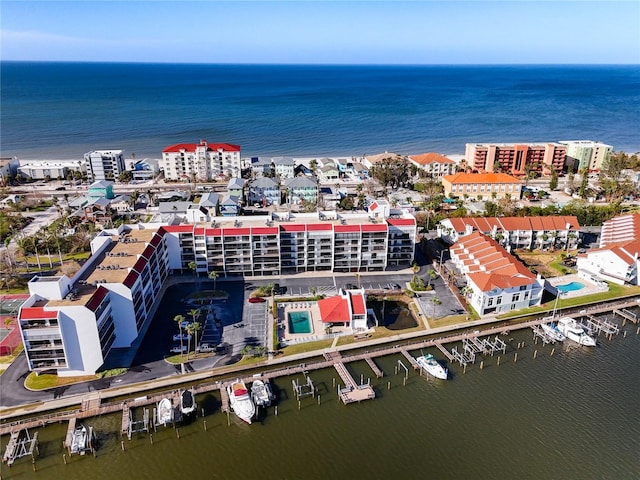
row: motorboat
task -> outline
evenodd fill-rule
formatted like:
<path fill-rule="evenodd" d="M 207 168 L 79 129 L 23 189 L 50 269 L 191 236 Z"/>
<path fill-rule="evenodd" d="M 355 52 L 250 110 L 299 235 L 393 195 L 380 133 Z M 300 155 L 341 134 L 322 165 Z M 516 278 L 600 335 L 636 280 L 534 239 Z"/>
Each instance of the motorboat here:
<path fill-rule="evenodd" d="M 182 391 L 180 399 L 180 405 L 182 414 L 186 415 L 190 414 L 195 411 L 197 405 L 196 404 L 195 396 L 192 390 L 185 389 L 187 390 Z"/>
<path fill-rule="evenodd" d="M 172 402 L 170 398 L 163 398 L 157 405 L 157 413 L 156 411 L 158 425 L 165 425 L 165 426 L 173 421 L 173 414 L 174 414 Z"/>
<path fill-rule="evenodd" d="M 437 378 L 445 380 L 448 378 L 448 370 L 444 367 L 436 360 L 434 356 L 430 354 L 426 354 L 419 357 L 417 357 L 416 361 L 420 367 L 426 371 L 431 375 Z"/>
<path fill-rule="evenodd" d="M 73 431 L 71 440 L 70 449 L 70 454 L 76 454 L 85 455 L 86 450 L 90 449 L 91 441 L 91 436 L 92 430 L 90 426 L 88 430 L 84 425 L 78 425 Z"/>
<path fill-rule="evenodd" d="M 236 415 L 242 420 L 250 424 L 255 414 L 255 405 L 246 387 L 245 383 L 241 380 L 237 380 L 227 387 L 227 390 L 231 407 Z"/>
<path fill-rule="evenodd" d="M 553 322 L 549 323 L 542 323 L 541 326 L 542 330 L 554 340 L 557 341 L 564 341 L 566 337 L 558 328 L 557 324 Z"/>
<path fill-rule="evenodd" d="M 570 317 L 564 317 L 558 320 L 557 325 L 558 330 L 568 338 L 577 343 L 584 346 L 596 346 L 596 340 L 585 332 L 583 327 L 575 321 L 577 320 Z"/>
<path fill-rule="evenodd" d="M 267 407 L 271 405 L 271 403 L 274 398 L 269 382 L 265 382 L 259 379 L 253 381 L 251 388 L 251 397 L 255 405 L 261 407 Z"/>

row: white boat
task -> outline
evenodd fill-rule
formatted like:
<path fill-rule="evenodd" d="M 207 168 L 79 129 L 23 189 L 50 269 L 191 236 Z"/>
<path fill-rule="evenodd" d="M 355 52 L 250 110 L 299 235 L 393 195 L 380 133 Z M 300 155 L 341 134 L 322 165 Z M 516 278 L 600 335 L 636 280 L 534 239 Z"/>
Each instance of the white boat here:
<path fill-rule="evenodd" d="M 91 426 L 88 430 L 84 425 L 78 425 L 74 430 L 72 434 L 70 449 L 70 454 L 79 454 L 84 455 L 86 450 L 90 449 L 91 437 Z"/>
<path fill-rule="evenodd" d="M 255 414 L 255 406 L 247 389 L 245 383 L 241 380 L 237 380 L 227 387 L 227 390 L 231 407 L 236 415 L 244 421 L 250 424 Z"/>
<path fill-rule="evenodd" d="M 568 338 L 583 346 L 596 346 L 596 340 L 590 336 L 584 331 L 583 327 L 576 322 L 576 320 L 570 317 L 564 317 L 558 320 L 557 325 L 558 330 Z"/>
<path fill-rule="evenodd" d="M 196 407 L 196 402 L 194 393 L 190 390 L 186 389 L 181 394 L 180 400 L 181 406 L 180 404 L 182 414 L 186 415 L 190 414 L 195 411 Z"/>
<path fill-rule="evenodd" d="M 157 418 L 157 424 L 160 425 L 165 425 L 165 426 L 173 421 L 173 407 L 172 402 L 170 398 L 164 398 L 158 403 L 156 412 Z"/>
<path fill-rule="evenodd" d="M 551 322 L 552 323 L 542 323 L 541 326 L 542 330 L 550 336 L 553 340 L 558 341 L 564 341 L 566 337 L 558 328 L 555 323 Z"/>
<path fill-rule="evenodd" d="M 448 378 L 448 370 L 444 367 L 438 362 L 436 360 L 434 356 L 430 354 L 426 354 L 416 358 L 416 361 L 420 367 L 425 370 L 434 377 L 445 380 Z"/>
<path fill-rule="evenodd" d="M 274 396 L 271 389 L 270 384 L 259 379 L 253 381 L 251 388 L 251 396 L 253 401 L 256 406 L 262 407 L 266 407 L 270 406 Z"/>

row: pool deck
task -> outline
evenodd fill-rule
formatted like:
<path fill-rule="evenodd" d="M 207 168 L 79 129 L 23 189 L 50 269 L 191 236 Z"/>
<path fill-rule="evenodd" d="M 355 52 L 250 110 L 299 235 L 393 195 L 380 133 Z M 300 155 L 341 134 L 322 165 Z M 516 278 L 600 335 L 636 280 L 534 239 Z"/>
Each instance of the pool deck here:
<path fill-rule="evenodd" d="M 326 339 L 325 329 L 325 325 L 321 320 L 321 314 L 317 302 L 313 301 L 302 301 L 300 302 L 281 302 L 282 308 L 279 313 L 279 331 L 284 342 L 288 344 L 294 344 Z M 311 333 L 301 333 L 297 334 L 289 332 L 288 319 L 288 313 L 307 312 L 309 316 L 311 328 Z M 333 334 L 347 333 L 348 327 L 332 327 Z"/>
<path fill-rule="evenodd" d="M 556 287 L 559 285 L 565 285 L 574 282 L 580 283 L 584 285 L 584 288 L 579 289 L 566 292 L 562 294 L 562 298 L 572 298 L 584 296 L 602 292 L 608 290 L 576 274 L 567 275 L 548 279 L 547 280 L 551 286 Z"/>

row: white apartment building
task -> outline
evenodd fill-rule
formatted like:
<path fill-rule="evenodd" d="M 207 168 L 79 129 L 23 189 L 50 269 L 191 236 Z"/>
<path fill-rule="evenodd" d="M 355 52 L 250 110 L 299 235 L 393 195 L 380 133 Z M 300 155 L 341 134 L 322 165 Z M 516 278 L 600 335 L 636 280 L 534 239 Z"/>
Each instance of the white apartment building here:
<path fill-rule="evenodd" d="M 573 166 L 577 171 L 586 170 L 593 172 L 599 172 L 602 168 L 604 163 L 610 158 L 614 151 L 614 147 L 603 143 L 589 140 L 579 140 L 575 141 L 560 141 L 559 143 L 566 146 L 566 150 L 567 163 Z"/>
<path fill-rule="evenodd" d="M 209 143 L 205 140 L 201 140 L 198 144 L 178 144 L 166 147 L 162 153 L 161 167 L 164 171 L 165 179 L 179 181 L 199 181 L 204 182 L 221 179 L 223 177 L 239 177 L 241 172 L 240 146 L 224 143 Z"/>
<path fill-rule="evenodd" d="M 69 172 L 78 172 L 90 176 L 90 171 L 87 160 L 46 160 L 40 161 L 36 160 L 20 161 L 17 169 L 17 173 L 27 178 L 35 180 L 45 180 L 47 177 L 51 179 L 66 178 Z"/>
<path fill-rule="evenodd" d="M 455 265 L 465 276 L 469 290 L 469 303 L 479 315 L 496 314 L 540 304 L 544 288 L 544 280 L 539 276 L 534 275 L 521 263 L 494 240 L 478 232 L 474 232 L 460 239 L 450 250 L 451 258 Z"/>
<path fill-rule="evenodd" d="M 121 173 L 126 169 L 123 150 L 96 150 L 85 154 L 84 158 L 89 167 L 88 173 L 93 181 L 108 180 L 116 180 Z"/>

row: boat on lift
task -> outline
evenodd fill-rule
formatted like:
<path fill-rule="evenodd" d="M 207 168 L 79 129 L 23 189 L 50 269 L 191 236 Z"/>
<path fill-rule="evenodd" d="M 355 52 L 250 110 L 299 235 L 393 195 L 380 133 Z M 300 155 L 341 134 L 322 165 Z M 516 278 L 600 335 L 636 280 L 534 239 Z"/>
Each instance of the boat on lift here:
<path fill-rule="evenodd" d="M 448 370 L 444 367 L 436 360 L 434 356 L 430 354 L 426 354 L 416 358 L 417 364 L 431 375 L 439 379 L 447 380 L 448 376 Z"/>
<path fill-rule="evenodd" d="M 582 326 L 574 319 L 570 317 L 563 317 L 558 320 L 557 325 L 558 330 L 569 339 L 583 346 L 596 346 L 596 340 L 587 334 Z"/>

